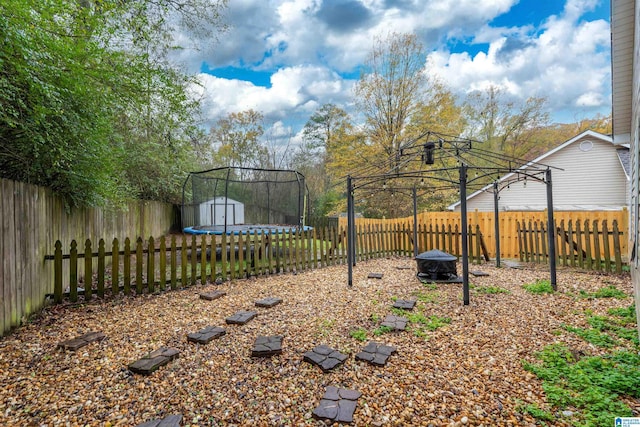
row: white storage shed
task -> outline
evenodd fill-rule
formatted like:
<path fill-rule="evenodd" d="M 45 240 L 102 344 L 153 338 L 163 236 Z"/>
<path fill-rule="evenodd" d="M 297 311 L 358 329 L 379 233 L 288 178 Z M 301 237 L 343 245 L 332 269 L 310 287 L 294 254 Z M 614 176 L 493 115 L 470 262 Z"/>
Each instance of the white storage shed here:
<path fill-rule="evenodd" d="M 205 225 L 224 226 L 226 221 L 226 225 L 233 225 L 244 224 L 244 203 L 229 198 L 221 197 L 217 197 L 199 204 L 199 222 L 197 225 L 201 226 Z"/>

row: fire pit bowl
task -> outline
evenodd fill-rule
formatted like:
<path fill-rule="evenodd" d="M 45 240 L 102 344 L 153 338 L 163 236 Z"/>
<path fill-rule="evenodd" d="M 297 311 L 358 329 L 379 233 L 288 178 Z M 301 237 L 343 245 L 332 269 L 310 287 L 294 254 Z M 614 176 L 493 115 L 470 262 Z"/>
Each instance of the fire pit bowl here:
<path fill-rule="evenodd" d="M 418 276 L 425 279 L 434 280 L 449 281 L 457 278 L 456 264 L 457 258 L 452 255 L 436 249 L 419 254 L 415 258 L 417 262 Z"/>

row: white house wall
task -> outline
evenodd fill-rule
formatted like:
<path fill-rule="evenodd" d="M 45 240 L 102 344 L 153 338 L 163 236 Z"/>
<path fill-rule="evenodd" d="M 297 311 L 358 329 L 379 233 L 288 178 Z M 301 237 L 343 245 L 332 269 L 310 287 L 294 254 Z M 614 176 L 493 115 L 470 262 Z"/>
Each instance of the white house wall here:
<path fill-rule="evenodd" d="M 628 183 L 614 146 L 609 142 L 595 138 L 591 135 L 586 135 L 543 159 L 542 163 L 565 170 L 552 170 L 552 179 L 554 210 L 596 210 L 621 209 L 628 204 Z M 522 182 L 510 184 L 509 188 L 502 190 L 499 195 L 499 209 L 512 211 L 543 210 L 547 208 L 547 193 L 545 184 L 528 179 L 526 183 Z M 477 195 L 467 201 L 467 211 L 494 211 L 494 197 L 492 192 Z M 588 151 L 580 150 L 581 142 L 588 140 L 593 143 L 593 148 Z M 455 210 L 461 209 L 458 204 Z"/>

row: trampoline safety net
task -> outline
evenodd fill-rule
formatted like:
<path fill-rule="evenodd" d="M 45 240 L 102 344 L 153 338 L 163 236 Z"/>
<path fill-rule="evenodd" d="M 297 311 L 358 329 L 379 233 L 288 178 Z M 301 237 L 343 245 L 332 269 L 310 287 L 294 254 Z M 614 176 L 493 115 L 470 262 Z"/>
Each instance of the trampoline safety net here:
<path fill-rule="evenodd" d="M 183 185 L 183 198 L 181 214 L 183 229 L 204 230 L 218 230 L 226 233 L 229 227 L 248 224 L 302 226 L 304 222 L 304 211 L 307 193 L 304 176 L 296 171 L 290 170 L 261 169 L 234 167 L 224 167 L 189 174 Z"/>

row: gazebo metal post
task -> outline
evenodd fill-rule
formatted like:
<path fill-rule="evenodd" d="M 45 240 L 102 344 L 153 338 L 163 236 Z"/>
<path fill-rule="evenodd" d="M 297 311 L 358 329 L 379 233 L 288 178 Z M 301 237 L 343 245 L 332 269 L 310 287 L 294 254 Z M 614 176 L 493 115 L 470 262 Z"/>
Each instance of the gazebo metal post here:
<path fill-rule="evenodd" d="M 347 253 L 348 275 L 348 286 L 352 288 L 353 282 L 353 267 L 355 260 L 355 254 L 353 250 L 353 236 L 352 232 L 354 225 L 354 217 L 352 216 L 353 204 L 353 195 L 352 180 L 351 176 L 347 176 Z"/>
<path fill-rule="evenodd" d="M 552 183 L 551 170 L 547 168 L 545 179 L 547 186 L 547 214 L 548 243 L 549 249 L 548 249 L 550 268 L 550 280 L 553 290 L 557 291 L 556 270 L 556 252 L 555 247 L 556 235 L 553 204 L 552 189 Z"/>
<path fill-rule="evenodd" d="M 467 166 L 462 162 L 459 170 L 460 178 L 461 217 L 461 225 L 462 255 L 463 279 L 463 305 L 469 305 L 469 276 L 468 253 L 468 242 L 467 219 L 467 206 L 466 195 L 467 173 Z"/>
<path fill-rule="evenodd" d="M 494 215 L 495 233 L 494 231 L 495 236 L 496 256 L 496 267 L 500 268 L 501 260 L 500 238 L 499 223 L 499 210 L 498 205 L 499 199 L 498 182 L 496 181 L 493 186 L 494 196 Z"/>
<path fill-rule="evenodd" d="M 413 201 L 413 239 L 414 257 L 418 255 L 418 249 L 417 228 L 418 224 L 417 217 L 417 192 L 415 184 L 412 189 Z"/>

